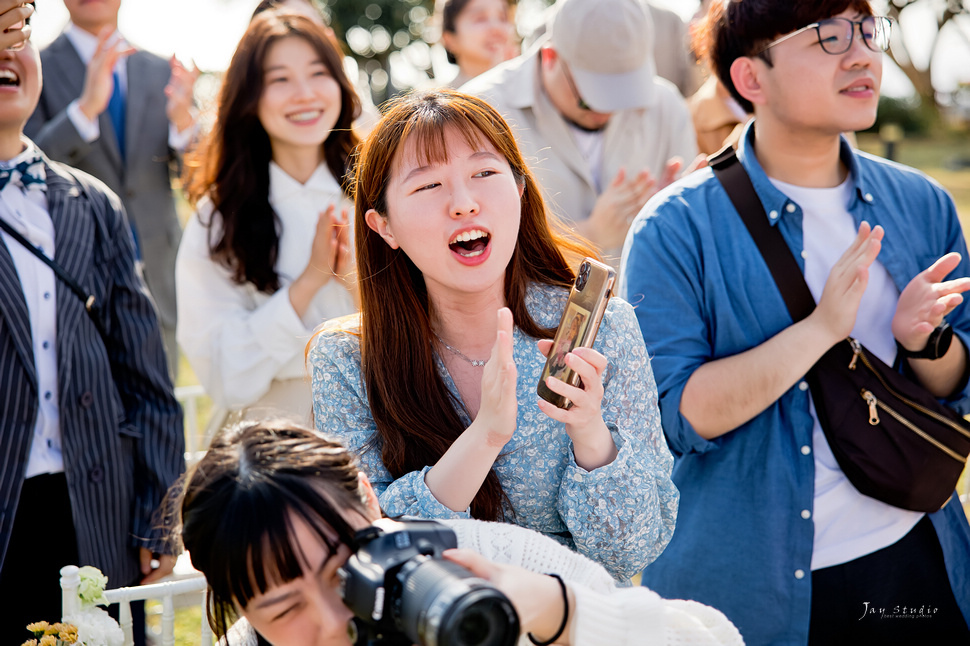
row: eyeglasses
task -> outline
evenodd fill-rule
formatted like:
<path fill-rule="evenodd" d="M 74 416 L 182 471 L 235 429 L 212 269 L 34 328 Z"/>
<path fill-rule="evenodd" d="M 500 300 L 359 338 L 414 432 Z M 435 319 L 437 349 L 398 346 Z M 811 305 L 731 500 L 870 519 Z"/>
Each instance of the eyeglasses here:
<path fill-rule="evenodd" d="M 580 110 L 587 111 L 592 111 L 593 109 L 587 104 L 579 93 L 569 70 L 564 61 L 560 58 L 560 62 L 562 66 L 563 72 L 568 84 L 577 100 L 577 106 Z"/>
<path fill-rule="evenodd" d="M 761 55 L 772 47 L 811 29 L 816 29 L 818 41 L 825 53 L 833 55 L 840 55 L 849 50 L 854 38 L 855 29 L 857 25 L 863 42 L 871 51 L 884 52 L 889 48 L 892 24 L 892 20 L 888 17 L 878 16 L 867 16 L 857 22 L 846 18 L 832 18 L 819 21 L 808 25 L 779 38 L 773 41 L 758 51 L 756 55 Z"/>

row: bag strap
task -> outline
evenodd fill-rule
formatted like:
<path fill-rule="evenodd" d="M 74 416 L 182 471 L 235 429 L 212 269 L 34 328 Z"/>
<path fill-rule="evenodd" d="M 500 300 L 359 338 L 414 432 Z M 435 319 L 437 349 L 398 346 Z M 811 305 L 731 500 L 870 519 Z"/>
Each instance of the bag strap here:
<path fill-rule="evenodd" d="M 52 269 L 55 274 L 80 300 L 103 340 L 107 344 L 107 333 L 100 316 L 100 312 L 93 294 L 88 294 L 60 265 L 40 251 L 37 247 L 30 243 L 22 234 L 11 227 L 4 219 L 0 217 L 0 228 L 26 249 Z"/>
<path fill-rule="evenodd" d="M 777 226 L 769 224 L 765 211 L 748 174 L 739 160 L 733 147 L 728 146 L 709 158 L 709 165 L 725 190 L 761 253 L 785 302 L 793 321 L 797 322 L 807 317 L 814 309 L 816 304 L 795 258 Z"/>

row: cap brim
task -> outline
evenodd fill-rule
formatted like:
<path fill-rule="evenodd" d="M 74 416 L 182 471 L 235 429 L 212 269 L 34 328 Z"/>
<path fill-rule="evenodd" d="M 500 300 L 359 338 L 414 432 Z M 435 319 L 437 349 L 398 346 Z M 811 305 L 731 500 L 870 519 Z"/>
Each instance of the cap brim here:
<path fill-rule="evenodd" d="M 570 70 L 582 98 L 596 112 L 613 112 L 630 109 L 646 108 L 652 105 L 655 97 L 653 92 L 655 69 L 652 61 L 648 61 L 645 65 L 634 71 L 617 74 L 607 74 L 587 71 L 571 65 Z"/>

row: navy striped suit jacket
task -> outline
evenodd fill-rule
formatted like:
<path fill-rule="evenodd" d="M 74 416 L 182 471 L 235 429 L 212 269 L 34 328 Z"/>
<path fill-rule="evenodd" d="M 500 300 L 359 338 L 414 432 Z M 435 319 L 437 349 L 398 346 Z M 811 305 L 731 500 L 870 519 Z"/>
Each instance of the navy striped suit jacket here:
<path fill-rule="evenodd" d="M 49 209 L 55 232 L 55 260 L 100 303 L 108 341 L 103 341 L 78 297 L 58 279 L 56 283 L 57 349 L 60 425 L 65 468 L 81 562 L 99 567 L 115 585 L 126 585 L 139 575 L 138 546 L 164 552 L 163 533 L 153 525 L 152 515 L 168 488 L 184 470 L 184 440 L 181 408 L 175 398 L 166 364 L 156 311 L 135 262 L 132 236 L 121 203 L 98 179 L 45 158 Z M 19 279 L 6 244 L 0 244 L 0 570 L 6 558 L 24 558 L 6 552 L 25 472 L 38 406 L 38 398 L 28 311 Z M 37 509 L 38 526 L 49 531 L 68 519 L 45 519 L 43 509 Z"/>

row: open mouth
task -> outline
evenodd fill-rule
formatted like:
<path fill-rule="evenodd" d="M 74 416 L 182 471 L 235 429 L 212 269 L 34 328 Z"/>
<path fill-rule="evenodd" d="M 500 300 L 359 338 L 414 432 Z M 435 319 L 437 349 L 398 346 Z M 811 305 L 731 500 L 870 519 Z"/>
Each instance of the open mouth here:
<path fill-rule="evenodd" d="M 475 229 L 462 232 L 455 236 L 449 244 L 449 248 L 454 252 L 466 258 L 471 258 L 479 256 L 485 251 L 488 246 L 490 239 L 489 234 L 481 230 Z"/>
<path fill-rule="evenodd" d="M 16 87 L 20 85 L 20 78 L 12 69 L 0 69 L 0 86 Z"/>

